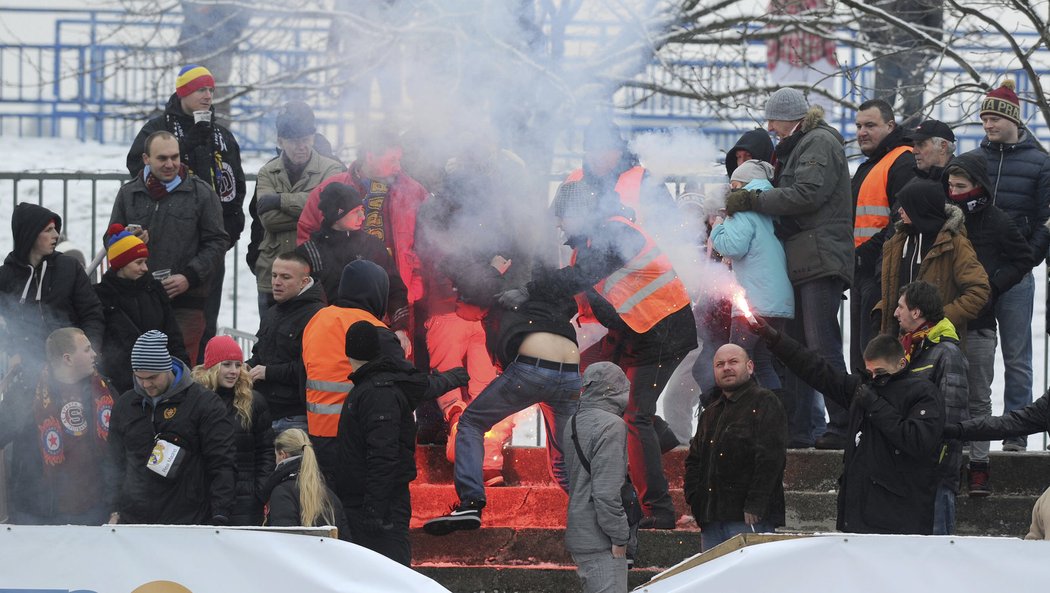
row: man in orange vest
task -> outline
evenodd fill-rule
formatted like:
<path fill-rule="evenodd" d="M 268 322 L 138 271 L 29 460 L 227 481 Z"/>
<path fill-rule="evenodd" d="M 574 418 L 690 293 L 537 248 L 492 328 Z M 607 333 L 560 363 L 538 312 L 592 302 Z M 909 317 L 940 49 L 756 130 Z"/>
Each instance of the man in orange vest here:
<path fill-rule="evenodd" d="M 877 99 L 861 103 L 856 116 L 857 144 L 867 159 L 860 165 L 852 179 L 852 195 L 855 208 L 854 239 L 856 262 L 854 281 L 850 291 L 851 342 L 850 348 L 851 368 L 860 368 L 863 364 L 863 348 L 876 333 L 870 317 L 872 308 L 879 299 L 880 281 L 878 277 L 883 244 L 893 233 L 892 221 L 897 209 L 896 200 L 897 192 L 915 177 L 916 162 L 912 152 L 911 141 L 895 121 L 891 106 L 885 101 Z"/>
<path fill-rule="evenodd" d="M 382 353 L 396 357 L 405 358 L 399 339 L 381 320 L 386 312 L 389 288 L 389 279 L 386 272 L 378 265 L 368 260 L 356 260 L 344 267 L 339 286 L 338 295 L 333 304 L 317 312 L 304 329 L 302 358 L 305 370 L 306 404 L 308 431 L 322 470 L 329 474 L 336 465 L 336 439 L 341 408 L 353 384 L 347 377 L 353 372 L 350 363 L 344 352 L 347 331 L 355 322 L 366 321 L 378 327 Z"/>
<path fill-rule="evenodd" d="M 674 529 L 677 517 L 662 467 L 660 442 L 653 424 L 657 400 L 671 375 L 688 352 L 697 347 L 696 327 L 690 300 L 667 255 L 661 251 L 650 234 L 624 216 L 624 208 L 613 198 L 603 196 L 585 181 L 564 183 L 558 190 L 554 203 L 555 215 L 574 252 L 573 264 L 534 278 L 525 288 L 509 291 L 501 297 L 501 304 L 515 306 L 525 301 L 530 292 L 541 293 L 556 300 L 584 293 L 597 320 L 609 330 L 604 338 L 581 354 L 581 366 L 604 360 L 620 365 L 632 383 L 625 419 L 628 423 L 628 451 L 631 480 L 637 489 L 645 516 L 639 528 Z"/>

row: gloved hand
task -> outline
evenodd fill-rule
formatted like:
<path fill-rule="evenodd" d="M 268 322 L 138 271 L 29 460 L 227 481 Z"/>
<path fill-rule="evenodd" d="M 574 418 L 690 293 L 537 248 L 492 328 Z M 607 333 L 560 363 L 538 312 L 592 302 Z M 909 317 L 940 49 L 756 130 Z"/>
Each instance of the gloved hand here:
<path fill-rule="evenodd" d="M 878 396 L 871 383 L 863 382 L 857 388 L 854 394 L 854 398 L 862 408 L 868 409 L 873 405 L 878 398 Z"/>
<path fill-rule="evenodd" d="M 727 216 L 731 216 L 739 212 L 749 211 L 753 210 L 754 204 L 754 200 L 758 193 L 757 191 L 751 190 L 738 189 L 729 193 L 726 198 L 726 206 L 725 208 Z"/>
<path fill-rule="evenodd" d="M 376 537 L 393 528 L 392 523 L 385 522 L 377 510 L 370 506 L 366 506 L 364 510 L 365 515 L 360 524 L 363 531 L 370 536 Z"/>
<path fill-rule="evenodd" d="M 196 122 L 189 130 L 187 134 L 187 139 L 192 146 L 199 147 L 209 147 L 212 142 L 212 134 L 213 130 L 210 122 Z"/>
<path fill-rule="evenodd" d="M 211 525 L 218 526 L 225 526 L 229 525 L 229 520 L 227 516 L 221 515 L 213 515 L 211 519 Z"/>
<path fill-rule="evenodd" d="M 266 212 L 279 209 L 281 205 L 281 196 L 276 193 L 267 193 L 257 197 L 257 213 L 261 215 Z"/>
<path fill-rule="evenodd" d="M 751 329 L 770 345 L 774 345 L 779 342 L 780 336 L 780 332 L 771 326 L 760 316 L 752 314 L 754 321 L 745 317 L 747 320 Z"/>
<path fill-rule="evenodd" d="M 505 291 L 497 295 L 498 300 L 501 305 L 506 308 L 516 308 L 522 305 L 528 300 L 529 296 L 527 288 L 523 287 Z"/>
<path fill-rule="evenodd" d="M 443 373 L 454 383 L 453 387 L 463 387 L 468 385 L 470 379 L 467 370 L 463 367 L 457 367 Z"/>
<path fill-rule="evenodd" d="M 948 439 L 958 439 L 962 437 L 962 425 L 958 423 L 949 423 L 945 425 L 943 431 L 943 438 Z"/>

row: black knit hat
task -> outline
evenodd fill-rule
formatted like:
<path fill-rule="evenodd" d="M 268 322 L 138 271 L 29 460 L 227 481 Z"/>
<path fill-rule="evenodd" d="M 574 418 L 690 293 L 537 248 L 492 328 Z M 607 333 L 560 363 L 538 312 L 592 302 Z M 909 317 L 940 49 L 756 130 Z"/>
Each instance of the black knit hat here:
<path fill-rule="evenodd" d="M 316 133 L 316 127 L 314 114 L 310 106 L 301 101 L 290 101 L 280 108 L 276 120 L 276 125 L 278 137 L 288 139 L 300 138 Z"/>
<path fill-rule="evenodd" d="M 323 226 L 330 227 L 349 212 L 363 204 L 362 197 L 356 188 L 346 184 L 335 182 L 327 185 L 321 192 L 318 207 L 323 217 Z"/>
<path fill-rule="evenodd" d="M 350 358 L 361 361 L 369 361 L 377 357 L 380 351 L 378 331 L 374 325 L 366 321 L 358 321 L 348 328 L 345 340 L 345 353 Z"/>

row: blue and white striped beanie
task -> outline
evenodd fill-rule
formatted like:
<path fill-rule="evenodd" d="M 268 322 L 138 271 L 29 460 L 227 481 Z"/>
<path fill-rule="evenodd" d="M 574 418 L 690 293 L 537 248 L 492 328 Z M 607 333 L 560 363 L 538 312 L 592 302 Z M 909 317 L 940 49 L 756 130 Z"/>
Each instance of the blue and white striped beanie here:
<path fill-rule="evenodd" d="M 167 347 L 168 338 L 166 334 L 157 330 L 150 330 L 143 334 L 136 340 L 131 353 L 131 366 L 134 371 L 144 371 L 167 372 L 172 370 L 172 359 Z"/>

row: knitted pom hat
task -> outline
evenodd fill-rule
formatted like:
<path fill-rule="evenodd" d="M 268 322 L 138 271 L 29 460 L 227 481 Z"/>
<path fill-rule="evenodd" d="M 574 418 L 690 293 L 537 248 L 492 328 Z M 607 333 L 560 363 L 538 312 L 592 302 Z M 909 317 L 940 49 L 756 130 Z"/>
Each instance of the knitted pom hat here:
<path fill-rule="evenodd" d="M 187 97 L 198 89 L 205 87 L 215 88 L 215 82 L 214 78 L 208 69 L 202 66 L 190 64 L 180 70 L 176 80 L 176 94 L 181 98 Z"/>
<path fill-rule="evenodd" d="M 157 330 L 150 330 L 139 337 L 132 348 L 131 357 L 131 366 L 134 371 L 168 372 L 172 370 L 172 359 L 167 347 L 168 336 Z"/>
<path fill-rule="evenodd" d="M 203 367 L 210 368 L 224 361 L 238 361 L 243 362 L 244 358 L 242 350 L 233 337 L 226 335 L 212 337 L 208 342 L 205 348 Z"/>
<path fill-rule="evenodd" d="M 989 92 L 982 103 L 980 115 L 994 115 L 1008 119 L 1021 126 L 1019 98 L 1015 92 L 1015 84 L 1013 80 L 1005 79 L 1000 87 Z"/>
<path fill-rule="evenodd" d="M 149 254 L 148 249 L 141 239 L 125 230 L 124 226 L 118 223 L 114 223 L 108 228 L 105 237 L 109 265 L 111 269 L 117 270 L 140 258 L 147 258 Z"/>

